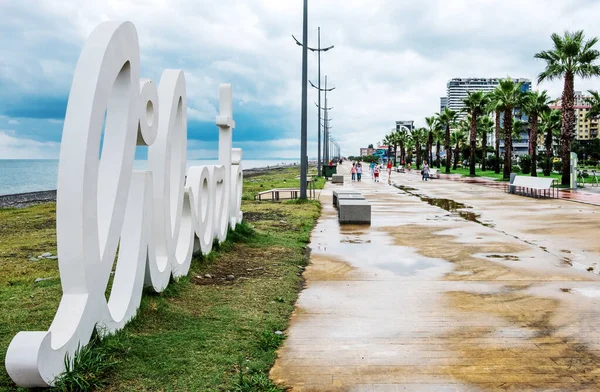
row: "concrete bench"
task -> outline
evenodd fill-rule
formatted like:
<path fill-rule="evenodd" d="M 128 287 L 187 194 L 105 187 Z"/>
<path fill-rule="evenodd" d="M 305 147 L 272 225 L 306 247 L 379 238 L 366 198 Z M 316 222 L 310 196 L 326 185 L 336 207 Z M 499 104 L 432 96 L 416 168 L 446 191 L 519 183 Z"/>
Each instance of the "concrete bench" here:
<path fill-rule="evenodd" d="M 365 200 L 348 199 L 339 200 L 338 220 L 340 224 L 371 224 L 371 206 L 369 202 Z"/>
<path fill-rule="evenodd" d="M 365 200 L 364 196 L 358 193 L 339 193 L 337 197 L 337 201 L 335 207 L 339 208 L 339 203 L 343 200 Z"/>
<path fill-rule="evenodd" d="M 553 187 L 554 179 L 541 177 L 519 176 L 514 175 L 508 187 L 509 193 L 535 197 L 556 197 L 557 193 L 556 188 Z"/>
<path fill-rule="evenodd" d="M 345 183 L 344 182 L 344 176 L 340 174 L 333 174 L 332 177 L 332 183 L 341 184 Z"/>
<path fill-rule="evenodd" d="M 434 169 L 430 168 L 429 173 L 429 178 L 439 178 L 439 173 L 440 173 L 439 169 Z"/>
<path fill-rule="evenodd" d="M 405 168 L 403 166 L 399 166 L 397 167 L 396 167 L 395 171 L 399 173 L 405 173 Z"/>
<path fill-rule="evenodd" d="M 333 197 L 332 204 L 336 207 L 337 207 L 337 203 L 338 195 L 341 194 L 355 194 L 360 195 L 360 192 L 351 190 L 345 190 L 341 189 L 343 190 L 334 190 L 333 193 Z"/>

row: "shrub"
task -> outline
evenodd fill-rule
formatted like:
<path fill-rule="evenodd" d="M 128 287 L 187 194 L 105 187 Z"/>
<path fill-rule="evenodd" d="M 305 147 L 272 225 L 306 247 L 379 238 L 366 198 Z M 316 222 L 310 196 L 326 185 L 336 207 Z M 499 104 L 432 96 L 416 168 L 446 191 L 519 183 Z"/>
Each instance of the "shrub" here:
<path fill-rule="evenodd" d="M 486 167 L 489 169 L 494 169 L 496 165 L 496 158 L 494 154 L 486 159 Z"/>
<path fill-rule="evenodd" d="M 522 173 L 527 174 L 531 173 L 532 167 L 532 161 L 531 156 L 527 155 L 524 155 L 520 157 L 519 165 L 520 165 L 522 172 Z"/>
<path fill-rule="evenodd" d="M 521 172 L 521 168 L 517 165 L 513 165 L 511 171 L 513 173 L 519 173 Z"/>
<path fill-rule="evenodd" d="M 562 174 L 562 162 L 560 161 L 556 161 L 554 162 L 553 163 L 553 170 L 558 172 Z"/>

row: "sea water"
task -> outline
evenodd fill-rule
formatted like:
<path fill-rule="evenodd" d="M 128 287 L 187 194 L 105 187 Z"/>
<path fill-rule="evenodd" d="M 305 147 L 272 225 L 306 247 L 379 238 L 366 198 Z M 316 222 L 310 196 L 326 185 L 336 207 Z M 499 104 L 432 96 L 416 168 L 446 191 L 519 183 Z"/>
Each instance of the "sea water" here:
<path fill-rule="evenodd" d="M 4 160 L 0 159 L 0 195 L 5 195 L 41 191 L 52 190 L 56 189 L 56 185 L 58 166 L 58 160 L 34 160 L 24 159 L 20 160 L 14 159 Z M 250 169 L 286 164 L 298 164 L 300 160 L 286 159 L 256 160 L 243 160 L 243 169 Z M 217 164 L 217 160 L 210 160 L 191 160 L 187 162 L 187 167 Z M 147 161 L 143 160 L 136 160 L 134 163 L 134 169 L 142 170 L 147 168 Z"/>

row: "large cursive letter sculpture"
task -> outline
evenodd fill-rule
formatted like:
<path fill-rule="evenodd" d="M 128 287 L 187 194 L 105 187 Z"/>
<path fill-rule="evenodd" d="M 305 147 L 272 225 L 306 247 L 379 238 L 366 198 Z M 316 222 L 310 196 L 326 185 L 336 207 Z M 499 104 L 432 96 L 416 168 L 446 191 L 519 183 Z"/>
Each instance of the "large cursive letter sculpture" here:
<path fill-rule="evenodd" d="M 27 387 L 48 386 L 65 370 L 65 357 L 72 358 L 77 348 L 88 343 L 94 328 L 105 334 L 121 329 L 137 312 L 145 284 L 159 292 L 165 289 L 171 278 L 188 274 L 193 251 L 209 254 L 214 240 L 224 241 L 227 231 L 243 219 L 240 208 L 242 188 L 241 149 L 232 149 L 232 106 L 231 85 L 220 86 L 220 113 L 216 120 L 219 131 L 219 165 L 192 167 L 186 172 L 187 124 L 185 78 L 181 70 L 165 70 L 158 87 L 149 79 L 140 79 L 140 59 L 137 32 L 132 22 L 104 22 L 94 30 L 85 45 L 77 64 L 69 97 L 62 137 L 57 188 L 57 242 L 63 297 L 48 332 L 19 332 L 10 343 L 5 362 L 8 374 L 18 385 Z M 148 145 L 148 170 L 132 170 L 136 145 Z M 116 255 L 117 260 L 109 300 L 104 296 Z"/>

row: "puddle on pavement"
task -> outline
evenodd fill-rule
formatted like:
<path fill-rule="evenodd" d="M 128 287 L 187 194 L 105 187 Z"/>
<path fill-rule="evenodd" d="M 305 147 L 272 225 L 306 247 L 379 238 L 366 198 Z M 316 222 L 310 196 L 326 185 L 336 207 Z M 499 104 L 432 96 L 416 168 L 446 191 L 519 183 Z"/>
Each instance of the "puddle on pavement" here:
<path fill-rule="evenodd" d="M 370 273 L 380 270 L 388 271 L 403 277 L 427 274 L 433 274 L 442 275 L 451 269 L 451 265 L 446 261 L 440 258 L 431 258 L 423 256 L 410 246 L 397 246 L 388 234 L 381 232 L 377 232 L 359 235 L 354 231 L 350 231 L 336 242 L 333 234 L 329 231 L 327 235 L 327 246 L 320 245 L 313 254 L 317 253 L 324 257 L 332 257 L 345 262 L 355 268 L 359 268 L 365 272 Z"/>
<path fill-rule="evenodd" d="M 479 220 L 480 215 L 470 211 L 465 211 L 466 209 L 473 208 L 464 204 L 451 199 L 443 198 L 433 198 L 417 193 L 417 189 L 401 185 L 396 185 L 396 187 L 406 193 L 416 197 L 429 204 L 443 209 L 468 221 L 478 223 L 487 227 L 493 227 L 493 225 L 489 223 L 485 223 Z"/>
<path fill-rule="evenodd" d="M 518 261 L 520 260 L 518 256 L 511 255 L 507 255 L 491 254 L 493 255 L 488 255 L 485 257 L 496 259 L 501 259 L 509 261 Z"/>

